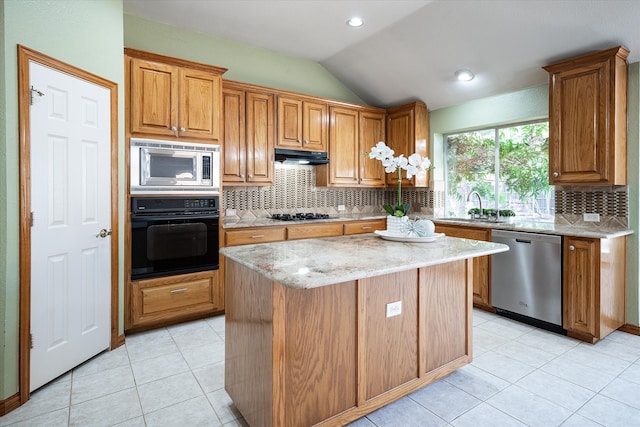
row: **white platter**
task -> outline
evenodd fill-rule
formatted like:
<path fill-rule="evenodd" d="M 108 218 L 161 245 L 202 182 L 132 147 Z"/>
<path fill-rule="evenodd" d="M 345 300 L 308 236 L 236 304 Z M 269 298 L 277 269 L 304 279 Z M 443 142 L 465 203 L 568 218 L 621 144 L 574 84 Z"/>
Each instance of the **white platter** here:
<path fill-rule="evenodd" d="M 373 232 L 386 240 L 404 242 L 411 242 L 420 243 L 433 242 L 446 234 L 443 233 L 436 233 L 430 236 L 421 237 L 417 237 L 401 236 L 393 234 L 389 234 L 386 230 L 377 230 Z"/>

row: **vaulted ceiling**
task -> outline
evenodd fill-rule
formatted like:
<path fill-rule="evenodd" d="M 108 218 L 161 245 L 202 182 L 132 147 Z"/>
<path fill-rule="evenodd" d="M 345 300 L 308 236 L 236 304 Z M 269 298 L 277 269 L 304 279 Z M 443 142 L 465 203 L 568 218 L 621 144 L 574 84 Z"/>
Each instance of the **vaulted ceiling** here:
<path fill-rule="evenodd" d="M 547 75 L 542 66 L 577 55 L 621 45 L 630 49 L 629 63 L 640 61 L 640 0 L 294 0 L 124 0 L 125 13 L 176 26 L 230 39 L 319 62 L 369 104 L 383 107 L 417 99 L 425 101 L 431 110 L 546 83 Z M 453 73 L 462 68 L 471 69 L 476 76 L 471 82 L 458 82 Z M 364 20 L 364 26 L 357 28 L 346 27 L 346 20 L 356 14 Z"/>

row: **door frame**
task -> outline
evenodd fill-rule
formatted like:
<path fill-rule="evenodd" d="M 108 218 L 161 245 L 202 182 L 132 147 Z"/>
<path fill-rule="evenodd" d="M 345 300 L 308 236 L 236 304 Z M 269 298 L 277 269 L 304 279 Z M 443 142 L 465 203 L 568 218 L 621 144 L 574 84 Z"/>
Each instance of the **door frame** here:
<path fill-rule="evenodd" d="M 119 300 L 118 259 L 119 255 L 118 192 L 118 88 L 116 83 L 18 44 L 19 157 L 19 187 L 20 227 L 19 231 L 20 243 L 19 252 L 20 256 L 19 319 L 19 405 L 23 404 L 30 399 L 30 341 L 31 297 L 31 235 L 30 214 L 31 210 L 30 117 L 30 83 L 29 62 L 33 61 L 45 66 L 103 87 L 110 91 L 110 120 L 111 196 L 111 297 L 110 345 L 111 350 L 124 344 L 124 335 L 118 336 Z"/>

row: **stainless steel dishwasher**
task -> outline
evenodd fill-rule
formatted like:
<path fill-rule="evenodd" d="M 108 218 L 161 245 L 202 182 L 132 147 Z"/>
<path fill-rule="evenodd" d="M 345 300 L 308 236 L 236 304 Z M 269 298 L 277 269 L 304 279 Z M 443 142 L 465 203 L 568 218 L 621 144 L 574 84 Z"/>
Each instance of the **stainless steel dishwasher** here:
<path fill-rule="evenodd" d="M 510 314 L 525 316 L 524 322 L 528 319 L 544 322 L 536 326 L 545 327 L 545 323 L 562 327 L 562 259 L 561 236 L 499 230 L 492 230 L 492 241 L 509 245 L 509 251 L 492 255 L 491 276 L 491 296 L 492 304 L 498 312 L 505 311 Z M 559 329 L 551 327 L 546 329 Z"/>

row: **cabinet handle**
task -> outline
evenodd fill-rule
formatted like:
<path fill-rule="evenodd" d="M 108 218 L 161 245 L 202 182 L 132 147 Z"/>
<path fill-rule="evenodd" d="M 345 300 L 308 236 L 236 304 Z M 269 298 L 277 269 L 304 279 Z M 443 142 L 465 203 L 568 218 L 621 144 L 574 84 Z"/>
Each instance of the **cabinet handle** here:
<path fill-rule="evenodd" d="M 363 230 L 367 230 L 373 228 L 370 226 L 362 226 L 361 229 Z"/>
<path fill-rule="evenodd" d="M 183 127 L 181 127 L 180 130 L 181 132 L 185 132 L 185 128 Z"/>
<path fill-rule="evenodd" d="M 189 289 L 187 288 L 181 288 L 179 289 L 172 290 L 169 292 L 173 294 L 176 293 L 180 293 L 185 292 Z"/>
<path fill-rule="evenodd" d="M 253 178 L 254 176 L 253 175 L 249 175 L 249 178 Z"/>
<path fill-rule="evenodd" d="M 559 175 L 559 173 L 557 172 L 553 172 L 553 177 L 558 177 Z"/>
<path fill-rule="evenodd" d="M 254 235 L 250 237 L 253 239 L 257 239 L 266 237 L 263 235 Z"/>
<path fill-rule="evenodd" d="M 575 251 L 575 246 L 573 245 L 569 245 L 569 247 L 568 247 L 570 251 Z"/>
<path fill-rule="evenodd" d="M 172 126 L 171 129 L 171 130 L 175 132 L 176 130 L 177 132 L 177 127 L 176 126 Z"/>
<path fill-rule="evenodd" d="M 240 177 L 244 179 L 244 174 L 241 174 Z"/>

